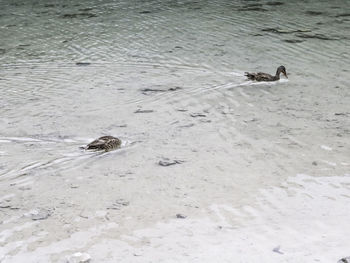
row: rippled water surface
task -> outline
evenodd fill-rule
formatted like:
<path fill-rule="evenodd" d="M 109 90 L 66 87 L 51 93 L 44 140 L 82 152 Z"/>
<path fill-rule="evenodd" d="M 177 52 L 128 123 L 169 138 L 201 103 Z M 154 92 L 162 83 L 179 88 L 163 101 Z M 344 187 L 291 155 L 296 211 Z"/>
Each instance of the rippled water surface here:
<path fill-rule="evenodd" d="M 0 12 L 0 183 L 3 194 L 15 194 L 19 199 L 14 201 L 19 209 L 5 210 L 4 216 L 15 216 L 27 209 L 48 206 L 39 195 L 44 193 L 56 210 L 49 220 L 61 221 L 54 214 L 75 214 L 64 209 L 65 196 L 81 196 L 74 199 L 79 209 L 90 209 L 97 196 L 103 201 L 94 204 L 96 209 L 106 209 L 104 203 L 116 198 L 111 192 L 130 201 L 127 212 L 108 216 L 123 221 L 128 214 L 135 215 L 134 227 L 139 226 L 137 220 L 151 224 L 181 210 L 189 214 L 197 215 L 214 204 L 228 204 L 238 209 L 246 205 L 254 206 L 257 199 L 264 204 L 265 196 L 258 194 L 261 188 L 278 187 L 285 189 L 284 182 L 302 173 L 316 179 L 325 175 L 330 182 L 332 177 L 348 177 L 350 161 L 350 94 L 349 83 L 350 9 L 348 0 L 324 1 L 45 1 L 2 1 Z M 123 146 L 120 150 L 108 153 L 83 152 L 79 147 L 102 135 L 114 135 L 123 139 Z M 273 83 L 255 83 L 245 80 L 244 71 L 274 73 L 280 64 L 286 67 L 289 78 Z M 164 157 L 183 161 L 171 167 L 161 167 L 156 164 Z M 78 194 L 71 193 L 66 189 L 76 184 L 76 180 L 92 180 L 87 185 L 78 188 Z M 350 215 L 343 206 L 333 212 L 345 217 Z M 341 189 L 348 192 L 348 184 L 338 184 Z M 314 192 L 307 190 L 304 194 L 316 198 Z M 237 220 L 228 216 L 228 221 L 235 225 Z M 279 204 L 270 208 L 277 211 L 282 208 Z M 328 188 L 330 198 L 338 199 Z M 156 206 L 152 201 L 161 197 Z M 118 178 L 109 179 L 112 173 Z M 125 223 L 127 229 L 133 228 Z"/>

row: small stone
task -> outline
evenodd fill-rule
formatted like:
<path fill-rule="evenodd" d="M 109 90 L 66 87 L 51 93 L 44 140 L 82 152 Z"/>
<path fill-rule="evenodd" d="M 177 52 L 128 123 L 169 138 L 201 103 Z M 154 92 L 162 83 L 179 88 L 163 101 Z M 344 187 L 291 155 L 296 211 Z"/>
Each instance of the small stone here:
<path fill-rule="evenodd" d="M 145 93 L 148 92 L 165 92 L 165 90 L 161 89 L 156 89 L 148 88 L 144 88 L 146 89 L 141 89 L 141 91 Z"/>
<path fill-rule="evenodd" d="M 179 126 L 179 128 L 189 128 L 195 126 L 195 124 L 193 123 L 188 124 Z"/>
<path fill-rule="evenodd" d="M 79 66 L 86 66 L 91 65 L 91 63 L 87 62 L 77 62 L 76 65 Z"/>
<path fill-rule="evenodd" d="M 185 219 L 187 216 L 180 214 L 176 214 L 176 218 L 181 219 Z"/>
<path fill-rule="evenodd" d="M 91 256 L 89 254 L 85 253 L 77 252 L 67 258 L 66 263 L 89 263 L 91 259 Z"/>
<path fill-rule="evenodd" d="M 88 219 L 93 217 L 92 213 L 88 211 L 84 210 L 78 215 L 82 218 L 87 219 Z"/>
<path fill-rule="evenodd" d="M 194 118 L 199 117 L 206 117 L 206 114 L 200 113 L 193 113 L 189 115 Z"/>
<path fill-rule="evenodd" d="M 183 88 L 177 86 L 175 87 L 169 88 L 168 91 L 175 91 Z"/>
<path fill-rule="evenodd" d="M 155 111 L 151 110 L 143 110 L 139 109 L 134 112 L 135 113 L 151 113 Z"/>
<path fill-rule="evenodd" d="M 350 255 L 349 257 L 345 257 L 339 260 L 337 263 L 350 263 Z"/>
<path fill-rule="evenodd" d="M 131 203 L 128 201 L 126 201 L 122 199 L 120 199 L 116 201 L 116 205 L 117 204 L 124 206 L 127 206 Z"/>
<path fill-rule="evenodd" d="M 123 199 L 119 199 L 115 201 L 111 206 L 107 207 L 107 209 L 118 210 L 120 210 L 124 205 L 124 207 L 129 205 L 130 203 L 130 202 Z"/>
<path fill-rule="evenodd" d="M 33 210 L 35 211 L 31 212 L 31 219 L 35 221 L 38 220 L 42 220 L 46 219 L 51 215 L 49 211 L 45 210 Z"/>
<path fill-rule="evenodd" d="M 10 204 L 6 203 L 0 203 L 0 208 L 9 208 L 12 206 Z"/>
<path fill-rule="evenodd" d="M 294 39 L 284 39 L 286 40 L 281 40 L 288 43 L 300 43 L 304 42 L 304 40 Z"/>
<path fill-rule="evenodd" d="M 280 248 L 282 247 L 278 246 L 274 248 L 273 249 L 272 251 L 279 254 L 284 254 L 284 253 L 280 251 Z"/>
<path fill-rule="evenodd" d="M 166 160 L 161 160 L 157 163 L 161 166 L 165 166 L 164 167 L 173 165 L 178 164 L 180 164 L 184 161 L 180 160 L 174 160 L 164 159 Z"/>

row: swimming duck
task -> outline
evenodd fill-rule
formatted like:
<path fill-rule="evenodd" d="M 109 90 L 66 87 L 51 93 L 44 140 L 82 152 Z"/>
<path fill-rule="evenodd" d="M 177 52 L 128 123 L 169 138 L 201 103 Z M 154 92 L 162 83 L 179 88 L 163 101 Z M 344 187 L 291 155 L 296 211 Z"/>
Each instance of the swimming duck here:
<path fill-rule="evenodd" d="M 111 136 L 103 136 L 99 138 L 88 144 L 85 148 L 87 150 L 105 150 L 106 152 L 109 151 L 114 150 L 120 147 L 121 145 L 121 140 L 115 137 Z"/>
<path fill-rule="evenodd" d="M 262 81 L 276 81 L 280 79 L 280 73 L 283 73 L 286 78 L 288 78 L 287 75 L 286 70 L 284 66 L 281 66 L 277 68 L 277 70 L 275 76 L 265 73 L 260 72 L 256 73 L 253 73 L 245 72 L 245 77 L 246 75 L 249 80 Z"/>

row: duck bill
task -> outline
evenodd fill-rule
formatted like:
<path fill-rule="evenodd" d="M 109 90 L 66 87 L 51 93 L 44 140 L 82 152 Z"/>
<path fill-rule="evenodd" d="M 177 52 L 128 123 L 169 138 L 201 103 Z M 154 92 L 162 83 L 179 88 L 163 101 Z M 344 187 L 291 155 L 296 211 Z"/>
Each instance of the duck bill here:
<path fill-rule="evenodd" d="M 286 78 L 288 78 L 287 74 L 288 73 L 284 72 L 283 73 Z"/>

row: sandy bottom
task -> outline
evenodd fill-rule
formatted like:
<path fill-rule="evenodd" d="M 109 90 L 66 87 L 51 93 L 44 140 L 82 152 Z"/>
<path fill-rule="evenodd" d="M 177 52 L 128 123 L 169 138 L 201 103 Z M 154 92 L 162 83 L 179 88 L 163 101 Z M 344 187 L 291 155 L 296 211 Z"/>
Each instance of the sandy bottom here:
<path fill-rule="evenodd" d="M 66 223 L 58 233 L 67 231 L 67 235 L 61 238 L 49 232 L 55 222 L 49 218 L 45 221 L 31 221 L 27 219 L 28 214 L 19 217 L 11 217 L 2 222 L 2 226 L 8 226 L 0 234 L 0 242 L 7 242 L 0 248 L 1 262 L 66 262 L 66 257 L 76 252 L 87 252 L 91 257 L 93 262 L 286 262 L 335 262 L 348 254 L 350 230 L 347 226 L 350 213 L 348 208 L 350 181 L 349 177 L 330 177 L 316 178 L 306 175 L 300 174 L 278 187 L 260 190 L 254 206 L 245 206 L 239 209 L 234 208 L 229 204 L 213 204 L 205 211 L 200 211 L 207 216 L 192 216 L 163 220 L 148 227 L 129 230 L 127 222 L 119 223 L 110 219 L 110 210 L 91 211 L 88 215 L 81 214 L 75 218 L 73 224 Z M 131 221 L 134 217 L 130 216 L 125 219 Z"/>
<path fill-rule="evenodd" d="M 334 262 L 349 255 L 350 175 L 347 88 L 330 86 L 326 103 L 322 103 L 324 94 L 286 80 L 270 84 L 256 84 L 245 81 L 242 72 L 218 74 L 206 71 L 190 72 L 171 78 L 157 78 L 159 71 L 146 67 L 139 85 L 133 90 L 133 78 L 119 83 L 118 88 L 105 86 L 110 97 L 95 91 L 97 85 L 85 86 L 87 92 L 79 94 L 79 102 L 67 93 L 66 97 L 54 96 L 46 102 L 61 110 L 31 115 L 30 119 L 17 116 L 15 122 L 2 131 L 0 156 L 2 160 L 0 184 L 0 263 L 23 262 L 67 262 L 67 258 L 78 252 L 89 254 L 92 262 Z M 78 148 L 99 136 L 108 134 L 118 136 L 123 140 L 122 148 L 108 153 L 86 152 Z M 39 111 L 44 107 L 27 104 L 28 111 Z M 178 90 L 174 85 L 180 78 L 183 83 Z M 18 127 L 31 127 L 31 132 L 19 130 Z M 94 100 L 100 104 L 88 104 L 93 94 Z M 173 164 L 169 166 L 159 165 L 160 161 Z M 98 66 L 84 69 L 93 72 Z M 116 69 L 101 67 L 104 72 Z M 73 111 L 64 105 L 75 105 Z M 29 124 L 42 123 L 44 127 Z M 95 76 L 85 71 L 85 76 Z M 148 91 L 157 88 L 163 91 Z M 141 73 L 135 72 L 135 78 Z"/>

